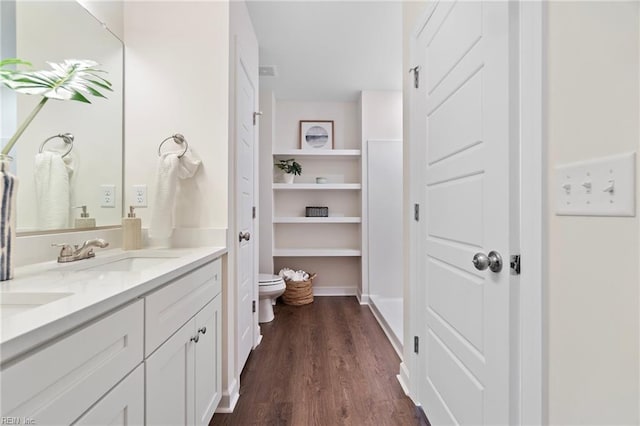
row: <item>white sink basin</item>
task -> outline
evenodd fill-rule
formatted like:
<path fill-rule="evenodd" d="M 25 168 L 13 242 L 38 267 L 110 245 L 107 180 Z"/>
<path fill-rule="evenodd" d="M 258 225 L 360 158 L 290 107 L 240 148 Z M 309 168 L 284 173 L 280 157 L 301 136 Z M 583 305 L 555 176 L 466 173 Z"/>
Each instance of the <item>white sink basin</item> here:
<path fill-rule="evenodd" d="M 62 293 L 34 292 L 6 292 L 4 293 L 0 293 L 0 319 L 4 320 L 5 319 L 16 314 L 44 305 L 74 294 L 75 293 Z"/>
<path fill-rule="evenodd" d="M 113 272 L 125 272 L 138 271 L 158 265 L 176 257 L 154 257 L 132 256 L 123 258 L 111 260 L 95 265 L 84 265 L 78 264 L 75 270 L 82 271 Z M 84 261 L 80 260 L 79 263 Z"/>

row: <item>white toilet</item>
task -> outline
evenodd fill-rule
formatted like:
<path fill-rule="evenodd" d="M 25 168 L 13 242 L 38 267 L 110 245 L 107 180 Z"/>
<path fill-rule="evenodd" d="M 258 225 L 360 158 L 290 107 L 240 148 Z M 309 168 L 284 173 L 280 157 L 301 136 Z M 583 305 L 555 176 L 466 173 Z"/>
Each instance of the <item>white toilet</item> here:
<path fill-rule="evenodd" d="M 259 323 L 264 323 L 272 321 L 274 318 L 273 306 L 277 298 L 283 294 L 286 288 L 284 280 L 279 275 L 263 274 L 259 274 Z"/>

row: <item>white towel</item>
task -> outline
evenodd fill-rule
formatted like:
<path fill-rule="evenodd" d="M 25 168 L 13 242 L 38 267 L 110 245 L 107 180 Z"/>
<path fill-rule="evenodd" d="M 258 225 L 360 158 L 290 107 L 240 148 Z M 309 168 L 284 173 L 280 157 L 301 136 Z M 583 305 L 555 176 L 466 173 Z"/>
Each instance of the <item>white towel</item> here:
<path fill-rule="evenodd" d="M 64 160 L 59 153 L 45 151 L 35 156 L 35 167 L 34 171 L 35 177 L 36 196 L 38 227 L 43 230 L 52 229 L 69 228 L 70 201 L 70 174 L 74 172 L 71 167 L 71 159 L 68 155 Z"/>
<path fill-rule="evenodd" d="M 173 230 L 173 213 L 175 206 L 175 198 L 178 181 L 178 179 L 187 179 L 193 177 L 202 161 L 190 150 L 189 150 L 180 158 L 178 158 L 179 153 L 173 152 L 163 153 L 159 159 L 156 179 L 154 197 L 154 203 L 152 208 L 151 223 L 149 231 L 149 237 L 162 245 L 166 245 Z"/>

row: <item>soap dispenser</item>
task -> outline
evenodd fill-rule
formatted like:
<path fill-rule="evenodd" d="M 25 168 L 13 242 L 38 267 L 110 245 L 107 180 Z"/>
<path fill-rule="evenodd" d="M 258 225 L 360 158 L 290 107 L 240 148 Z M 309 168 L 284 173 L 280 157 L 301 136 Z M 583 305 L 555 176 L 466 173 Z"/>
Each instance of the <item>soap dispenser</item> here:
<path fill-rule="evenodd" d="M 74 228 L 96 228 L 96 222 L 95 218 L 90 218 L 88 211 L 87 213 L 87 208 L 86 204 L 81 206 L 77 206 L 73 209 L 81 208 L 82 210 L 81 215 L 80 213 L 80 218 L 75 218 L 74 224 Z"/>
<path fill-rule="evenodd" d="M 141 219 L 136 217 L 133 206 L 130 206 L 130 211 L 127 216 L 128 217 L 122 219 L 122 230 L 123 234 L 122 239 L 122 250 L 134 250 L 142 248 L 142 232 Z"/>

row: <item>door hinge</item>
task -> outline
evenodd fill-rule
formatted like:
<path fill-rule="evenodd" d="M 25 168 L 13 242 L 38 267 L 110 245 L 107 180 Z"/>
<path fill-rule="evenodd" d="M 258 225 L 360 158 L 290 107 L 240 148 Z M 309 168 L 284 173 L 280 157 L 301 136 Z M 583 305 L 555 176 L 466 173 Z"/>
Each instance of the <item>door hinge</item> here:
<path fill-rule="evenodd" d="M 264 114 L 260 111 L 256 111 L 258 112 L 253 112 L 253 125 L 255 126 L 257 123 L 257 118 L 258 116 L 262 116 Z"/>
<path fill-rule="evenodd" d="M 421 67 L 419 65 L 412 68 L 410 68 L 409 72 L 413 72 L 414 74 L 414 88 L 418 89 L 419 87 L 419 75 L 420 69 Z"/>
<path fill-rule="evenodd" d="M 255 313 L 256 311 L 256 303 L 254 299 L 252 302 L 252 313 Z"/>
<path fill-rule="evenodd" d="M 256 216 L 256 208 L 254 205 L 252 208 L 252 218 L 254 218 L 255 220 Z"/>
<path fill-rule="evenodd" d="M 414 351 L 417 355 L 419 352 L 419 338 L 418 336 L 414 336 Z"/>
<path fill-rule="evenodd" d="M 418 203 L 414 204 L 414 217 L 415 221 L 419 221 L 420 213 L 420 207 Z"/>
<path fill-rule="evenodd" d="M 511 255 L 510 258 L 510 271 L 511 275 L 520 275 L 521 271 L 521 257 L 518 253 L 517 255 Z"/>

